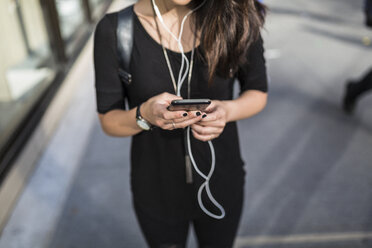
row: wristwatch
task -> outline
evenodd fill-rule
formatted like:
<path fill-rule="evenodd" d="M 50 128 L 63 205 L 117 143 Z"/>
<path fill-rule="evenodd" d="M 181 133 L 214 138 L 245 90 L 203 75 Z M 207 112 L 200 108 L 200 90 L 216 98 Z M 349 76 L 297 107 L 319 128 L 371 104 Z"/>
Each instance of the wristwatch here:
<path fill-rule="evenodd" d="M 147 121 L 141 116 L 140 109 L 141 104 L 139 105 L 138 106 L 136 112 L 136 122 L 138 126 L 142 129 L 147 131 L 151 129 L 152 127 L 151 123 L 150 123 Z"/>

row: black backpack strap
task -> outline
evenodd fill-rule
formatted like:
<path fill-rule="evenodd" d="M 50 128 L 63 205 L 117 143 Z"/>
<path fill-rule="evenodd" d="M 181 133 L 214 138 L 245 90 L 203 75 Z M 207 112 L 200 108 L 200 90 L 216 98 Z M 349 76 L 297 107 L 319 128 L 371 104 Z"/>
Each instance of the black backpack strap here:
<path fill-rule="evenodd" d="M 118 12 L 117 38 L 117 47 L 119 63 L 119 75 L 126 83 L 130 83 L 131 81 L 130 68 L 129 68 L 132 51 L 133 43 L 133 5 L 130 6 Z"/>

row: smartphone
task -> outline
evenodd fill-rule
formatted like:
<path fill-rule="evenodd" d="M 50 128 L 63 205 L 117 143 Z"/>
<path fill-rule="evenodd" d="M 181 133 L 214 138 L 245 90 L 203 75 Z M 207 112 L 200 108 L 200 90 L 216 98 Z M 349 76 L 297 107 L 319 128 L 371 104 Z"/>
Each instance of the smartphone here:
<path fill-rule="evenodd" d="M 203 111 L 210 105 L 211 101 L 210 99 L 184 99 L 180 100 L 173 100 L 169 106 L 166 108 L 170 111 L 199 111 Z"/>

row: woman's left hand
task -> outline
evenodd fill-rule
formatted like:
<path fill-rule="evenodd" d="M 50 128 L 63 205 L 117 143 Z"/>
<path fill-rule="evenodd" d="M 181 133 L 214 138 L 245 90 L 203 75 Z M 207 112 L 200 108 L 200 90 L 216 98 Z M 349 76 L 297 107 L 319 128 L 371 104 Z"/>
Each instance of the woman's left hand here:
<path fill-rule="evenodd" d="M 208 141 L 216 138 L 220 136 L 223 131 L 227 121 L 227 109 L 225 105 L 222 101 L 213 100 L 205 111 L 206 115 L 203 116 L 202 120 L 192 125 L 191 126 L 192 132 L 194 137 L 199 140 L 204 141 Z"/>

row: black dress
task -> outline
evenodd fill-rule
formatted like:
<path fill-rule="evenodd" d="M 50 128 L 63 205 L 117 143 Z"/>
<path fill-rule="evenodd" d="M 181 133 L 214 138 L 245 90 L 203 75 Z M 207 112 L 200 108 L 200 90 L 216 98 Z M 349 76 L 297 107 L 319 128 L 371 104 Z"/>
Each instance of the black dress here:
<path fill-rule="evenodd" d="M 186 183 L 185 161 L 184 132 L 180 129 L 169 131 L 156 128 L 151 131 L 144 131 L 132 137 L 131 152 L 131 187 L 134 205 L 153 217 L 163 221 L 191 220 L 203 213 L 199 207 L 197 200 L 197 191 L 204 180 L 193 170 L 193 184 Z M 116 44 L 117 12 L 104 15 L 97 25 L 94 40 L 95 83 L 98 113 L 105 113 L 113 109 L 126 109 L 124 102 L 124 96 L 128 100 L 129 108 L 133 108 L 152 97 L 164 92 L 175 93 L 161 46 L 146 31 L 135 14 L 134 17 L 134 41 L 130 67 L 132 76 L 132 83 L 126 85 L 120 81 L 118 74 L 118 62 Z M 226 209 L 226 218 L 231 214 L 230 210 L 237 204 L 241 204 L 242 200 L 245 172 L 240 152 L 236 122 L 229 122 L 226 126 L 222 134 L 213 141 L 216 154 L 216 168 L 210 182 L 211 191 L 217 201 Z M 191 98 L 205 98 L 223 100 L 232 99 L 234 78 L 224 78 L 216 76 L 212 86 L 208 87 L 207 80 L 207 67 L 202 62 L 199 56 L 195 56 L 195 61 L 191 84 Z M 247 54 L 249 63 L 241 67 L 234 77 L 240 82 L 241 92 L 252 89 L 267 92 L 267 79 L 262 38 L 254 43 Z M 194 157 L 199 167 L 206 175 L 212 162 L 208 143 L 192 138 L 191 143 Z M 181 61 L 181 54 L 167 49 L 174 72 L 177 77 Z M 219 215 L 218 209 L 211 204 L 205 194 L 203 194 L 204 203 L 207 208 Z M 182 97 L 187 97 L 187 83 L 181 89 Z M 202 48 L 198 47 L 195 51 L 201 54 Z M 190 59 L 191 51 L 185 54 Z"/>

